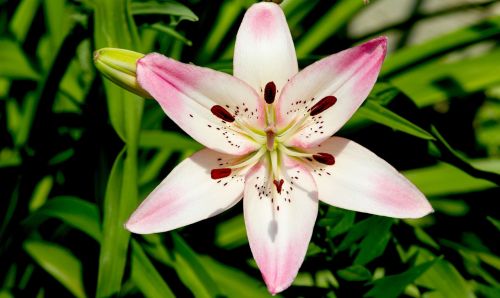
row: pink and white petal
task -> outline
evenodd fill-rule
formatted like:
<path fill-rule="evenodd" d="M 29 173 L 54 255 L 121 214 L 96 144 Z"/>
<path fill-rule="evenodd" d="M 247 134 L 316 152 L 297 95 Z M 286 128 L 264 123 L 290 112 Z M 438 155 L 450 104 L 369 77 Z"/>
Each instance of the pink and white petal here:
<path fill-rule="evenodd" d="M 353 141 L 339 137 L 332 137 L 317 147 L 311 148 L 309 152 L 324 152 L 332 154 L 335 158 L 335 164 L 330 166 L 316 164 L 312 173 L 317 184 L 320 200 L 334 206 L 351 210 L 396 218 L 419 218 L 431 213 L 433 209 L 423 194 L 408 180 L 387 162 L 369 150 Z"/>
<path fill-rule="evenodd" d="M 211 170 L 217 168 L 223 168 L 236 157 L 217 152 L 209 149 L 202 149 L 179 164 L 143 202 L 131 216 L 125 226 L 130 231 L 134 233 L 146 234 L 169 231 L 216 215 L 235 205 L 242 198 L 244 187 L 244 172 L 239 175 L 231 175 L 225 178 L 215 180 L 211 178 Z"/>
<path fill-rule="evenodd" d="M 270 171 L 267 163 L 259 163 L 252 168 L 245 178 L 244 203 L 244 215 L 248 238 L 251 250 L 270 293 L 275 294 L 284 290 L 289 287 L 295 278 L 304 259 L 312 233 L 318 209 L 318 203 L 316 185 L 308 169 L 303 165 L 287 159 L 281 171 L 283 182 L 281 194 L 279 194 L 269 175 Z"/>
<path fill-rule="evenodd" d="M 279 93 L 290 78 L 298 72 L 298 67 L 293 40 L 281 7 L 278 4 L 261 2 L 253 5 L 248 9 L 243 19 L 238 32 L 236 40 L 233 63 L 234 63 L 234 75 L 251 85 L 255 90 L 260 91 L 261 95 L 265 86 L 268 82 L 274 82 Z"/>
<path fill-rule="evenodd" d="M 360 45 L 329 56 L 309 66 L 293 77 L 283 90 L 277 104 L 277 125 L 279 129 L 283 129 L 293 122 L 304 117 L 311 117 L 306 125 L 289 139 L 287 145 L 305 148 L 313 147 L 328 138 L 340 129 L 359 107 L 368 95 L 375 83 L 386 53 L 386 37 L 380 37 Z M 309 110 L 326 96 L 335 96 L 337 100 L 333 106 L 314 116 L 309 116 Z"/>
<path fill-rule="evenodd" d="M 138 61 L 137 66 L 137 76 L 139 84 L 155 98 L 169 117 L 193 138 L 207 147 L 217 151 L 229 154 L 241 155 L 255 150 L 259 146 L 249 138 L 232 130 L 237 122 L 229 122 L 217 117 L 211 112 L 211 108 L 217 105 L 222 107 L 239 121 L 243 122 L 253 127 L 263 129 L 265 121 L 263 105 L 258 95 L 252 88 L 242 81 L 232 76 L 206 68 L 182 63 L 153 52 Z"/>

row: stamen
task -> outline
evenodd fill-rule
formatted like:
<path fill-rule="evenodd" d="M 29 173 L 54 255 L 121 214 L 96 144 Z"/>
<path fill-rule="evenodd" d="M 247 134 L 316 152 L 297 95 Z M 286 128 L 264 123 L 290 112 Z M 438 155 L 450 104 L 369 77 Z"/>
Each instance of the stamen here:
<path fill-rule="evenodd" d="M 335 96 L 326 96 L 318 102 L 313 106 L 312 106 L 310 111 L 310 115 L 313 116 L 317 115 L 323 112 L 332 106 L 336 103 L 337 99 Z"/>
<path fill-rule="evenodd" d="M 276 191 L 277 189 L 278 194 L 281 194 L 282 188 L 284 181 L 283 179 L 280 179 L 279 182 L 276 180 L 273 181 L 273 183 L 276 187 Z"/>
<path fill-rule="evenodd" d="M 215 180 L 227 177 L 230 175 L 231 175 L 232 170 L 229 168 L 220 168 L 216 169 L 212 169 L 211 172 L 211 178 Z"/>
<path fill-rule="evenodd" d="M 253 153 L 249 158 L 247 158 L 240 162 L 236 164 L 229 166 L 229 169 L 240 169 L 249 166 L 254 165 L 262 156 L 266 152 L 266 148 L 265 147 L 261 147 L 258 151 Z"/>
<path fill-rule="evenodd" d="M 335 159 L 334 156 L 328 153 L 318 153 L 313 155 L 314 160 L 315 160 L 320 163 L 328 165 L 332 165 L 335 163 Z"/>
<path fill-rule="evenodd" d="M 215 105 L 211 108 L 211 112 L 217 117 L 227 122 L 234 122 L 235 120 L 234 116 L 223 107 L 219 105 Z"/>
<path fill-rule="evenodd" d="M 287 147 L 280 143 L 278 145 L 279 150 L 289 156 L 300 157 L 308 158 L 312 156 L 312 154 L 310 153 L 306 153 L 294 150 L 291 149 Z"/>
<path fill-rule="evenodd" d="M 275 83 L 271 81 L 267 83 L 264 89 L 264 98 L 267 104 L 271 104 L 274 102 L 276 94 L 276 87 Z"/>

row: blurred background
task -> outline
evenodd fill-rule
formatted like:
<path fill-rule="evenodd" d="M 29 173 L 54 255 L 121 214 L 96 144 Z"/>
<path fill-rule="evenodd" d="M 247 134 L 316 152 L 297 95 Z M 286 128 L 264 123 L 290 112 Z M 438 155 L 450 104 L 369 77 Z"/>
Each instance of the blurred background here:
<path fill-rule="evenodd" d="M 269 297 L 248 246 L 240 204 L 218 216 L 172 232 L 146 236 L 132 235 L 123 229 L 123 223 L 148 193 L 185 157 L 202 148 L 166 117 L 155 101 L 140 98 L 103 79 L 93 67 L 93 50 L 105 47 L 119 47 L 145 53 L 156 51 L 179 60 L 231 73 L 234 39 L 244 12 L 255 1 L 67 0 L 0 0 L 0 297 L 122 297 Z M 377 84 L 366 102 L 339 133 L 362 144 L 397 167 L 425 193 L 436 212 L 420 220 L 399 220 L 352 212 L 322 204 L 308 254 L 294 285 L 279 295 L 295 297 L 500 297 L 500 188 L 500 2 L 483 0 L 373 0 L 367 5 L 361 0 L 284 0 L 282 5 L 292 32 L 301 69 L 316 60 L 376 36 L 388 35 L 389 53 Z"/>

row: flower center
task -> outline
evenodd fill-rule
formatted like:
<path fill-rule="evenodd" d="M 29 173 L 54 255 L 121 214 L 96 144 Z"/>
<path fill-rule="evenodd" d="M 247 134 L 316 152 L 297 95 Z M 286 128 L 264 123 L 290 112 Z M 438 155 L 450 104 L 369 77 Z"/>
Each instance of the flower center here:
<path fill-rule="evenodd" d="M 218 168 L 211 170 L 211 178 L 216 180 L 228 177 L 232 175 L 238 175 L 239 171 L 252 166 L 263 159 L 267 159 L 269 165 L 270 177 L 270 183 L 274 184 L 277 193 L 280 194 L 283 188 L 284 180 L 280 172 L 282 157 L 284 155 L 298 159 L 306 163 L 320 163 L 326 165 L 333 165 L 335 162 L 335 157 L 331 154 L 323 152 L 312 153 L 302 151 L 299 149 L 285 146 L 287 140 L 300 131 L 311 124 L 311 119 L 329 109 L 336 103 L 337 99 L 335 96 L 326 96 L 313 105 L 305 114 L 291 123 L 289 127 L 280 132 L 276 129 L 275 122 L 276 118 L 274 104 L 276 96 L 278 91 L 274 82 L 271 81 L 266 84 L 263 91 L 263 97 L 266 103 L 266 120 L 267 126 L 265 130 L 260 132 L 253 129 L 246 124 L 244 119 L 239 120 L 225 108 L 219 105 L 215 105 L 211 109 L 212 114 L 216 117 L 231 125 L 231 129 L 236 132 L 242 133 L 256 141 L 261 145 L 260 149 L 243 157 L 239 158 L 224 168 Z"/>

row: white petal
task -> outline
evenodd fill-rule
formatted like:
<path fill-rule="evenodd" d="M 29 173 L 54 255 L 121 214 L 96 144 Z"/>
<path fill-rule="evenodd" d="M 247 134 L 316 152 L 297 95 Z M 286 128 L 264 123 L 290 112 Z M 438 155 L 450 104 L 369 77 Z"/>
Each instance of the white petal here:
<path fill-rule="evenodd" d="M 215 116 L 211 111 L 214 106 L 220 105 L 238 120 L 256 128 L 263 129 L 265 120 L 263 106 L 258 94 L 249 86 L 241 80 L 226 74 L 209 69 L 182 63 L 153 52 L 138 61 L 137 68 L 137 77 L 141 87 L 150 93 L 159 103 L 167 115 L 186 132 L 203 145 L 217 151 L 230 154 L 241 155 L 255 150 L 259 146 L 250 139 L 232 130 L 236 122 L 229 123 Z"/>
<path fill-rule="evenodd" d="M 285 87 L 277 103 L 277 125 L 279 129 L 286 128 L 292 121 L 310 116 L 308 110 L 327 96 L 335 96 L 337 100 L 335 104 L 314 117 L 310 117 L 310 121 L 286 143 L 286 145 L 304 148 L 315 146 L 331 136 L 347 121 L 363 102 L 371 90 L 376 80 L 386 53 L 386 37 L 381 37 L 370 41 L 356 47 L 348 49 L 325 58 L 309 66 L 293 77 Z"/>
<path fill-rule="evenodd" d="M 323 152 L 331 154 L 335 157 L 335 164 L 330 166 L 324 165 L 316 166 L 312 173 L 317 184 L 320 200 L 337 207 L 373 214 L 398 218 L 415 218 L 422 217 L 433 211 L 431 206 L 423 194 L 409 181 L 387 162 L 362 146 L 350 140 L 338 137 L 332 137 L 317 147 L 309 149 L 313 152 Z"/>
<path fill-rule="evenodd" d="M 277 193 L 275 185 L 270 180 L 267 164 L 261 163 L 257 164 L 247 175 L 245 183 L 244 200 L 244 215 L 248 238 L 253 255 L 260 269 L 269 290 L 272 294 L 282 291 L 291 285 L 304 259 L 312 233 L 318 209 L 318 203 L 316 186 L 308 169 L 302 165 L 290 160 L 285 160 L 281 171 L 283 182 L 281 194 Z"/>
<path fill-rule="evenodd" d="M 179 164 L 145 200 L 132 215 L 126 224 L 126 228 L 131 232 L 143 234 L 162 232 L 172 230 L 213 216 L 231 207 L 239 201 L 242 197 L 244 186 L 244 176 L 230 176 L 226 178 L 215 180 L 211 178 L 211 169 L 224 167 L 234 157 L 216 152 L 209 149 L 203 149 Z"/>
<path fill-rule="evenodd" d="M 234 75 L 243 80 L 262 93 L 264 88 L 267 83 L 273 81 L 276 85 L 279 93 L 289 79 L 298 72 L 297 60 L 291 35 L 285 17 L 281 8 L 277 5 L 273 3 L 266 3 L 262 2 L 257 4 L 252 5 L 247 11 L 240 26 L 237 36 L 234 54 Z"/>

